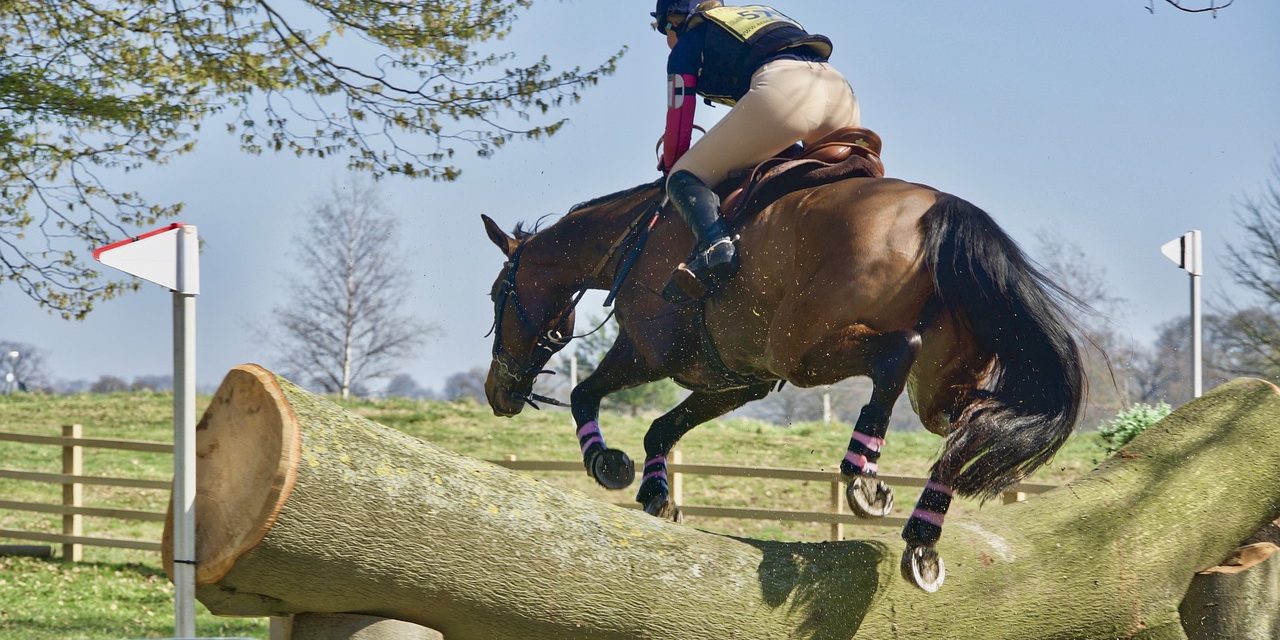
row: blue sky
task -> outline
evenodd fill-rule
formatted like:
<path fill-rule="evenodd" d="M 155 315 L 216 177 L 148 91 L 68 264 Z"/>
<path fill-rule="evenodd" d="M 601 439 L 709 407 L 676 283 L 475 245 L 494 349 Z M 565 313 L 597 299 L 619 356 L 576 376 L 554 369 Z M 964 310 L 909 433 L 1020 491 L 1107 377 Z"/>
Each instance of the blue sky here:
<path fill-rule="evenodd" d="M 1160 245 L 1194 227 L 1205 231 L 1208 294 L 1235 295 L 1218 268 L 1227 242 L 1240 240 L 1233 221 L 1233 201 L 1262 189 L 1280 145 L 1280 2 L 1239 0 L 1215 19 L 1178 12 L 1160 1 L 1149 14 L 1145 0 L 1088 0 L 1061 3 L 920 1 L 891 3 L 779 0 L 773 5 L 836 42 L 833 62 L 848 76 L 861 100 L 864 124 L 883 136 L 888 174 L 956 193 L 985 209 L 1033 253 L 1038 230 L 1052 229 L 1083 248 L 1128 305 L 1116 321 L 1120 330 L 1146 343 L 1155 325 L 1187 311 L 1186 276 L 1159 253 Z M 630 47 L 617 73 L 587 91 L 581 103 L 561 112 L 571 120 L 563 132 L 544 142 L 513 144 L 490 159 L 462 158 L 463 178 L 448 184 L 391 179 L 381 183 L 389 204 L 402 220 L 402 246 L 414 277 L 403 285 L 406 309 L 444 329 L 405 370 L 424 385 L 437 386 L 452 372 L 488 363 L 490 308 L 486 293 L 502 259 L 485 237 L 477 216 L 485 212 L 505 226 L 566 210 L 576 202 L 656 178 L 653 146 L 663 124 L 665 42 L 648 28 L 650 2 L 572 0 L 537 4 L 502 45 L 530 58 L 544 51 L 555 66 L 592 65 L 624 43 Z M 342 161 L 299 160 L 289 155 L 247 156 L 219 126 L 206 126 L 198 150 L 163 167 L 131 173 L 126 184 L 158 202 L 183 200 L 188 206 L 180 221 L 197 225 L 206 243 L 198 308 L 198 380 L 214 386 L 232 365 L 251 361 L 273 366 L 269 347 L 255 342 L 250 327 L 288 297 L 284 274 L 294 269 L 286 249 L 308 203 L 345 175 Z M 169 293 L 149 284 L 138 294 L 103 304 L 84 322 L 68 322 L 45 314 L 9 285 L 0 285 L 0 338 L 31 343 L 45 350 L 53 376 L 68 379 L 169 373 L 171 369 Z M 708 126 L 726 111 L 702 106 L 697 121 Z M 589 313 L 603 296 L 592 296 L 584 304 Z"/>

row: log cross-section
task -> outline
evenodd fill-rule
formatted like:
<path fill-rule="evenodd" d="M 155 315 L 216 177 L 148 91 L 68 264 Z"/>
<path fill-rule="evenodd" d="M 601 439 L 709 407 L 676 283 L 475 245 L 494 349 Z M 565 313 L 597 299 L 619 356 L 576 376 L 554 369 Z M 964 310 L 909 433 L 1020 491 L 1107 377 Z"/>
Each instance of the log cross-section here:
<path fill-rule="evenodd" d="M 938 550 L 947 562 L 948 580 L 939 593 L 925 594 L 898 577 L 902 543 L 893 532 L 867 539 L 813 544 L 761 541 L 712 534 L 613 506 L 444 449 L 354 415 L 251 364 L 231 370 L 198 427 L 197 596 L 216 614 L 256 616 L 350 612 L 405 620 L 438 630 L 451 640 L 479 638 L 1184 638 L 1177 610 L 1196 572 L 1216 565 L 1263 525 L 1280 517 L 1280 396 L 1274 386 L 1257 380 L 1237 380 L 1178 410 L 1087 476 L 1021 504 L 987 505 L 977 516 L 951 520 Z"/>

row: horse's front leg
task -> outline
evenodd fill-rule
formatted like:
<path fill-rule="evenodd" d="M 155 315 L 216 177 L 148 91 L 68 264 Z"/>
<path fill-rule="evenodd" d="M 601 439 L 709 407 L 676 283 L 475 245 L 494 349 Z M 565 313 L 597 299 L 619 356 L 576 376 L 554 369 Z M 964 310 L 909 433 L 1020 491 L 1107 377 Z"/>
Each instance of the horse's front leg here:
<path fill-rule="evenodd" d="M 610 393 L 660 379 L 665 376 L 645 364 L 638 355 L 630 338 L 625 332 L 621 332 L 593 373 L 576 386 L 571 393 L 571 410 L 576 426 L 576 432 L 586 470 L 601 486 L 613 490 L 626 488 L 634 481 L 635 473 L 634 463 L 624 451 L 608 448 L 598 422 L 601 400 Z"/>
<path fill-rule="evenodd" d="M 671 499 L 666 460 L 671 450 L 683 435 L 696 426 L 733 410 L 750 401 L 762 398 L 769 393 L 773 383 L 763 383 L 749 387 L 718 392 L 694 392 L 672 410 L 656 419 L 647 432 L 645 438 L 646 457 L 642 482 L 636 498 L 647 513 L 662 518 L 678 521 L 682 519 L 678 509 Z"/>

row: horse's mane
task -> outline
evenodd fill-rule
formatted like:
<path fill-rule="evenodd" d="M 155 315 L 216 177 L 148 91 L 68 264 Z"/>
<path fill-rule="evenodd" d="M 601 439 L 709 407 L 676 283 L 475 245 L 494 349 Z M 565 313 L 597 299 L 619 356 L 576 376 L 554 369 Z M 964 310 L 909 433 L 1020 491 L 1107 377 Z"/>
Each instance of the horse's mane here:
<path fill-rule="evenodd" d="M 651 189 L 661 184 L 661 179 L 649 183 L 645 183 L 626 189 L 592 199 L 572 206 L 565 215 L 570 215 L 581 210 L 605 203 L 628 197 L 646 189 Z M 530 225 L 525 222 L 518 222 L 512 232 L 515 239 L 519 241 L 523 241 L 536 235 L 541 229 L 544 221 L 553 214 L 546 214 L 539 218 Z"/>
<path fill-rule="evenodd" d="M 514 228 L 512 234 L 517 241 L 523 241 L 536 235 L 541 229 L 542 224 L 546 219 L 555 214 L 549 213 L 540 217 L 530 226 L 526 227 L 526 222 L 522 221 L 518 222 Z"/>
<path fill-rule="evenodd" d="M 637 192 L 657 186 L 661 180 L 655 180 L 655 181 L 643 184 L 577 204 L 570 208 L 568 213 L 571 214 L 579 210 L 632 195 Z"/>

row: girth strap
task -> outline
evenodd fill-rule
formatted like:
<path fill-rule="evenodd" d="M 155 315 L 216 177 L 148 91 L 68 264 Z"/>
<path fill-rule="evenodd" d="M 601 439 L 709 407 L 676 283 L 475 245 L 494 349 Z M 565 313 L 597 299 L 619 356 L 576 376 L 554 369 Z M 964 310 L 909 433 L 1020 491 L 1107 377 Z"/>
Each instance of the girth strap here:
<path fill-rule="evenodd" d="M 703 300 L 699 305 L 698 312 L 695 316 L 693 321 L 699 336 L 700 346 L 713 370 L 720 376 L 724 385 L 715 387 L 719 390 L 724 390 L 742 388 L 754 386 L 764 383 L 775 383 L 779 380 L 772 378 L 763 378 L 739 373 L 731 369 L 724 361 L 718 349 L 706 323 L 706 304 Z"/>

